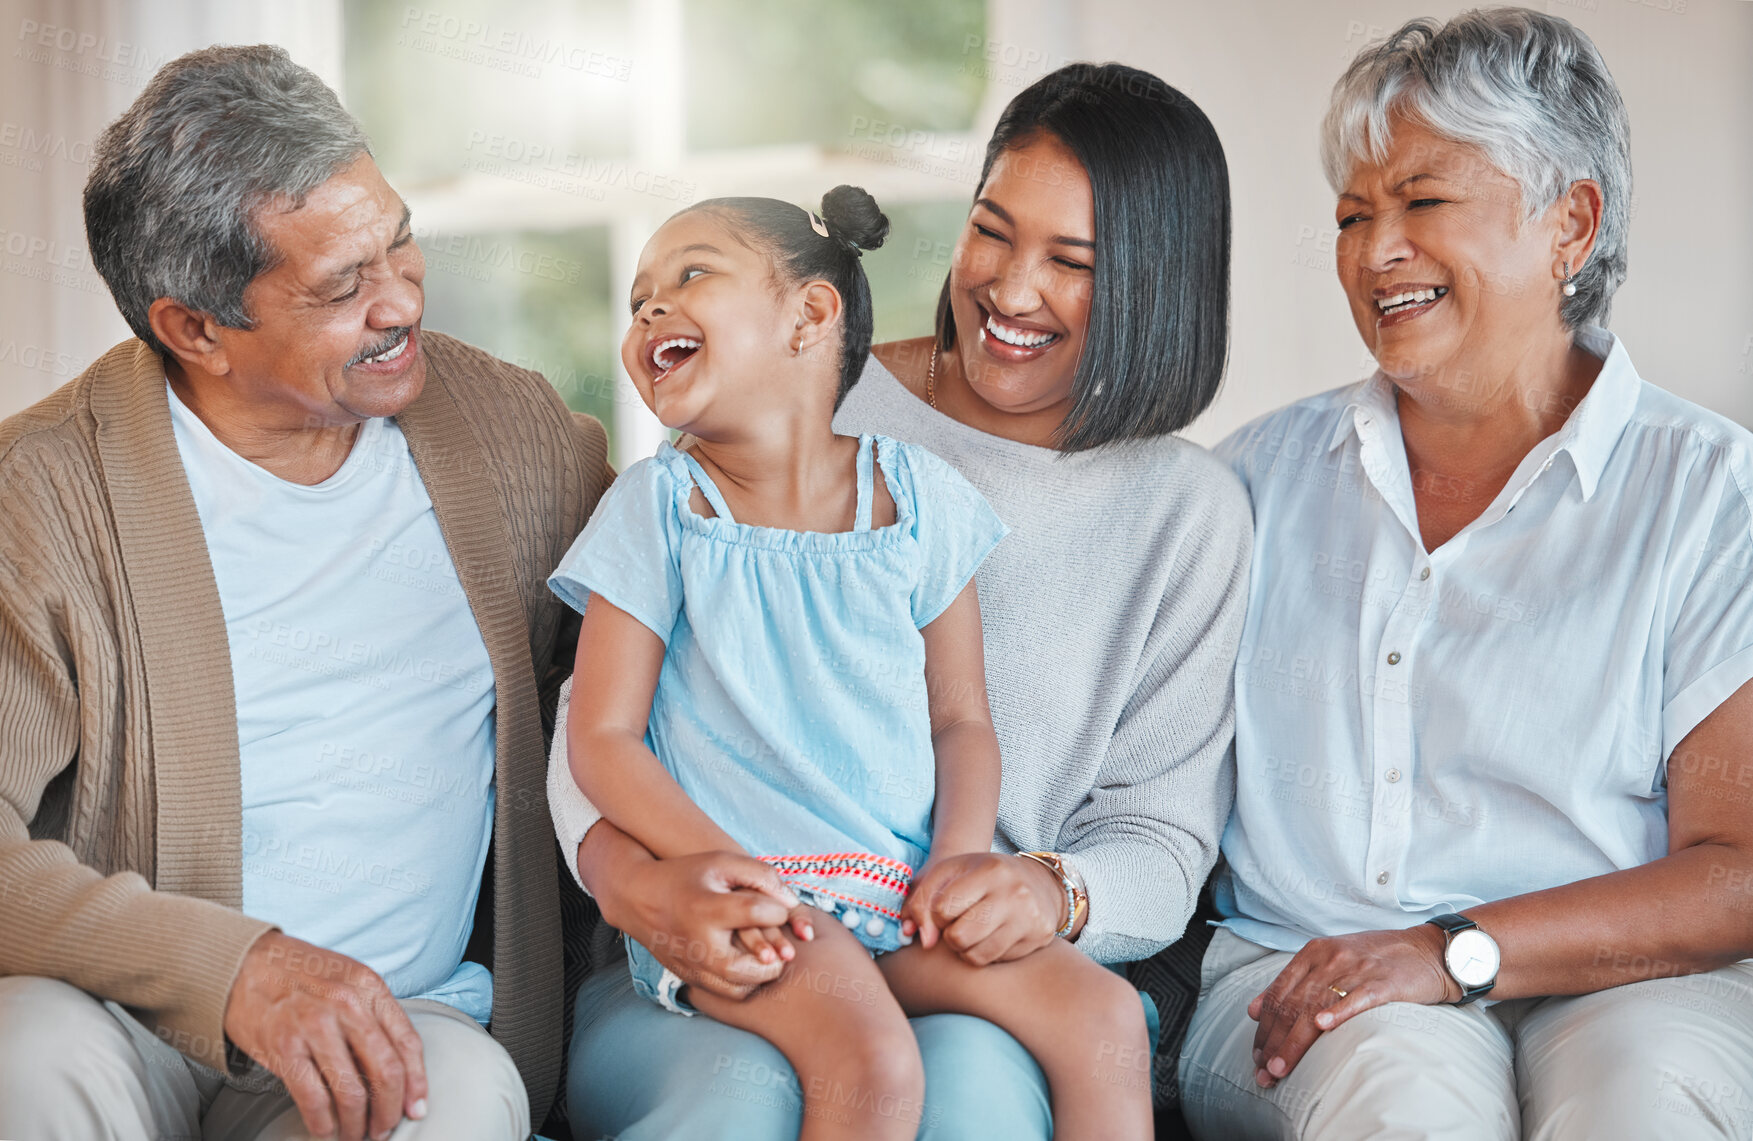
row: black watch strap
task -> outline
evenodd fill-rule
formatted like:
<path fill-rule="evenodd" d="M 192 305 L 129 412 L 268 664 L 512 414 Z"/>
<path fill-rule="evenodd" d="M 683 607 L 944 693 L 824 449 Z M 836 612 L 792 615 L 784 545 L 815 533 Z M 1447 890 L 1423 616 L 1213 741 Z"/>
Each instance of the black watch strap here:
<path fill-rule="evenodd" d="M 1477 927 L 1476 922 L 1457 913 L 1447 913 L 1430 918 L 1426 922 L 1442 929 L 1451 935 Z"/>

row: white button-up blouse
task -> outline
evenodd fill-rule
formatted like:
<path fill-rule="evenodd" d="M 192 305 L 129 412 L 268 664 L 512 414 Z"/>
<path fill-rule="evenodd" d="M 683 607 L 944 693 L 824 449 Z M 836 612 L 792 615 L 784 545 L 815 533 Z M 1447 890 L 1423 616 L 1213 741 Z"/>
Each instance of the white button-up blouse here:
<path fill-rule="evenodd" d="M 1392 383 L 1380 376 L 1291 405 L 1245 426 L 1219 447 L 1252 496 L 1256 538 L 1247 620 L 1236 672 L 1237 795 L 1216 887 L 1224 925 L 1257 944 L 1293 951 L 1312 937 L 1408 926 L 1434 915 L 1642 864 L 1667 854 L 1666 761 L 1678 742 L 1753 675 L 1753 434 L 1642 380 L 1612 334 L 1584 328 L 1576 343 L 1605 361 L 1590 391 L 1559 431 L 1533 448 L 1487 511 L 1433 553 L 1422 544 Z"/>

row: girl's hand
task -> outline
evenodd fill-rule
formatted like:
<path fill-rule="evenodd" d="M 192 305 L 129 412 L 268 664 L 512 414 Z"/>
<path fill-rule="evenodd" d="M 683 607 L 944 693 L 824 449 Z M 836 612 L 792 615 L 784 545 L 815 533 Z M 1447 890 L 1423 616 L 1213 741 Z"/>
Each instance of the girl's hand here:
<path fill-rule="evenodd" d="M 932 914 L 931 901 L 937 898 L 958 873 L 953 858 L 934 861 L 930 859 L 915 877 L 900 910 L 903 934 L 909 936 L 917 935 L 921 947 L 928 949 L 935 945 L 941 934 L 940 925 Z"/>
<path fill-rule="evenodd" d="M 1020 958 L 1047 945 L 1057 936 L 1065 895 L 1051 872 L 1030 860 L 981 851 L 928 862 L 917 878 L 903 909 L 903 934 L 918 933 L 921 946 L 929 949 L 941 939 L 965 961 L 976 966 Z"/>
<path fill-rule="evenodd" d="M 1462 994 L 1441 962 L 1447 940 L 1441 930 L 1427 923 L 1399 931 L 1373 931 L 1309 941 L 1286 965 L 1271 985 L 1248 1005 L 1248 1015 L 1259 1023 L 1254 1040 L 1255 1081 L 1263 1088 L 1270 1088 L 1292 1071 L 1319 1035 L 1370 1009 L 1393 1001 L 1428 1005 L 1458 1001 Z"/>
<path fill-rule="evenodd" d="M 794 909 L 783 927 L 749 928 L 740 929 L 736 934 L 737 941 L 751 954 L 755 955 L 764 964 L 791 961 L 796 955 L 795 948 L 786 936 L 786 930 L 801 941 L 808 942 L 814 939 L 813 922 L 811 918 L 812 907 L 801 904 Z"/>

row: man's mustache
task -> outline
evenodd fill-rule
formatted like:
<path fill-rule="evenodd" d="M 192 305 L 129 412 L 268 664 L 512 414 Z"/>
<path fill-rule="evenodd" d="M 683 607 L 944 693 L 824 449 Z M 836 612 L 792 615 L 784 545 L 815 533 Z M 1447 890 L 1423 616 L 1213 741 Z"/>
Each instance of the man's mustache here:
<path fill-rule="evenodd" d="M 381 342 L 363 350 L 348 362 L 348 368 L 358 365 L 368 358 L 379 355 L 392 349 L 408 336 L 411 331 L 411 326 L 392 328 L 386 332 Z"/>

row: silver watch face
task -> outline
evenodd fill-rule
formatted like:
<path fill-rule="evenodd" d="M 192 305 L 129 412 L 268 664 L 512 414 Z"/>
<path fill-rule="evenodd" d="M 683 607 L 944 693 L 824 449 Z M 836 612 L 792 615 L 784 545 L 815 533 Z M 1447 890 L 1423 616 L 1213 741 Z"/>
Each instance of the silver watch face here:
<path fill-rule="evenodd" d="M 1496 979 L 1500 964 L 1500 951 L 1494 939 L 1476 928 L 1471 928 L 1453 935 L 1446 948 L 1446 964 L 1451 975 L 1465 988 L 1470 989 L 1484 985 Z"/>

